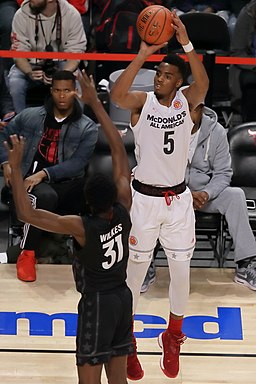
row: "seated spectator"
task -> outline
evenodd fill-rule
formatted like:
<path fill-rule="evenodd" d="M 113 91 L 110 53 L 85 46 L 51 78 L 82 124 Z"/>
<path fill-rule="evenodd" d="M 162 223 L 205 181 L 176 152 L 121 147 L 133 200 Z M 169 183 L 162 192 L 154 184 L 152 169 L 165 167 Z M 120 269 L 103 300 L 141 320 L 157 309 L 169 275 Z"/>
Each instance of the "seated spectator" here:
<path fill-rule="evenodd" d="M 7 160 L 7 154 L 2 142 L 8 139 L 9 135 L 14 133 L 24 136 L 26 140 L 26 151 L 23 158 L 22 167 L 25 188 L 28 192 L 32 203 L 35 208 L 40 208 L 60 213 L 73 214 L 78 214 L 84 211 L 83 200 L 83 190 L 85 170 L 94 149 L 97 138 L 97 127 L 95 123 L 82 113 L 81 107 L 76 98 L 75 77 L 71 71 L 62 70 L 54 73 L 51 91 L 51 96 L 44 107 L 27 108 L 17 115 L 0 133 L 0 160 L 3 170 L 5 185 L 10 186 L 10 167 Z M 24 228 L 24 235 L 20 245 L 22 250 L 17 261 L 17 277 L 24 281 L 36 281 L 35 265 L 36 261 L 36 249 L 42 234 L 40 230 L 25 223 Z"/>
<path fill-rule="evenodd" d="M 83 53 L 86 49 L 86 38 L 80 14 L 76 9 L 65 0 L 43 0 L 35 2 L 32 0 L 22 2 L 21 8 L 16 13 L 13 19 L 12 28 L 12 50 L 21 51 L 53 51 L 79 53 Z M 53 72 L 57 69 L 64 69 L 74 72 L 78 67 L 80 61 L 76 60 L 56 61 L 48 59 L 43 61 L 36 59 L 16 58 L 14 66 L 10 69 L 9 78 L 9 87 L 16 113 L 21 112 L 26 106 L 26 97 L 27 89 L 40 84 L 51 85 L 52 77 Z"/>
<path fill-rule="evenodd" d="M 7 88 L 4 75 L 4 67 L 3 58 L 0 57 L 0 130 L 5 126 L 7 125 L 9 120 L 15 115 L 14 110 L 13 104 L 12 103 L 12 99 Z"/>
<path fill-rule="evenodd" d="M 210 109 L 200 105 L 191 115 L 194 125 L 191 137 L 190 149 L 187 169 L 186 174 L 186 182 L 192 193 L 194 209 L 210 213 L 214 213 L 218 212 L 224 215 L 228 224 L 229 232 L 233 240 L 234 248 L 234 259 L 236 266 L 234 281 L 256 291 L 256 244 L 254 236 L 250 226 L 245 196 L 241 188 L 234 187 L 230 187 L 231 177 L 232 177 L 231 160 L 228 142 L 225 129 L 217 122 L 217 115 Z M 141 289 L 145 292 L 149 286 L 153 281 L 153 270 L 154 266 L 151 265 Z"/>
<path fill-rule="evenodd" d="M 231 65 L 229 73 L 229 80 L 232 97 L 232 103 L 238 110 L 241 113 L 243 122 L 256 120 L 256 110 L 255 106 L 256 92 L 256 65 Z M 235 27 L 231 43 L 231 55 L 237 57 L 256 57 L 256 0 L 251 0 L 247 5 L 243 7 L 238 17 Z"/>

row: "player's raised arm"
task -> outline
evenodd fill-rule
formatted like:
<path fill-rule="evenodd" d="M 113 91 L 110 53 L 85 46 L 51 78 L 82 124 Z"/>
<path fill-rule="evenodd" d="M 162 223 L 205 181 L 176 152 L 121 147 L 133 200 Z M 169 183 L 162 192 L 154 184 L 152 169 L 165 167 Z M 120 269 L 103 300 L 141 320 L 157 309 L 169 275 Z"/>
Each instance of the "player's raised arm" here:
<path fill-rule="evenodd" d="M 85 240 L 84 228 L 83 227 L 80 216 L 69 215 L 67 216 L 61 216 L 46 210 L 33 208 L 29 197 L 24 185 L 21 167 L 22 160 L 24 151 L 25 141 L 23 137 L 18 138 L 16 134 L 10 136 L 10 143 L 5 142 L 5 146 L 8 153 L 8 159 L 11 170 L 11 185 L 17 216 L 20 221 L 28 223 L 36 227 L 46 231 L 64 234 L 68 234 L 74 236 L 81 245 Z"/>
<path fill-rule="evenodd" d="M 173 15 L 173 25 L 175 29 L 176 33 L 176 37 L 178 41 L 182 46 L 188 58 L 193 78 L 193 82 L 184 92 L 188 101 L 191 106 L 195 107 L 205 100 L 206 95 L 209 87 L 209 80 L 206 71 L 195 50 L 194 49 L 192 42 L 190 42 L 185 26 L 177 15 L 174 10 Z"/>
<path fill-rule="evenodd" d="M 111 150 L 113 170 L 113 177 L 118 189 L 118 201 L 121 202 L 129 211 L 131 204 L 131 198 L 130 181 L 131 173 L 125 148 L 123 142 L 119 133 L 103 106 L 97 95 L 94 82 L 92 77 L 89 78 L 83 70 L 83 74 L 78 74 L 78 79 L 80 83 L 82 91 L 82 95 L 80 99 L 91 107 L 98 121 L 101 125 L 105 133 Z"/>
<path fill-rule="evenodd" d="M 146 93 L 139 91 L 129 91 L 136 76 L 148 57 L 149 57 L 165 45 L 166 44 L 156 45 L 149 45 L 142 41 L 140 46 L 140 50 L 134 59 L 128 66 L 121 74 L 115 82 L 111 90 L 110 95 L 111 99 L 114 103 L 120 107 L 125 109 L 134 110 L 141 109 L 145 102 L 146 98 Z"/>

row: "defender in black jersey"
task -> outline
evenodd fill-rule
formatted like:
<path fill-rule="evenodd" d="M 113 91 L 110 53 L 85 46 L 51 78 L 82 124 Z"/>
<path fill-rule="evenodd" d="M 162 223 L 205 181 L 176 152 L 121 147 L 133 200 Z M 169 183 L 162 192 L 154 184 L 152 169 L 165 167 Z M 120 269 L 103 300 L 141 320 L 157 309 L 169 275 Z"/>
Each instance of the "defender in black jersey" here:
<path fill-rule="evenodd" d="M 14 135 L 10 136 L 12 147 L 5 143 L 9 157 L 9 161 L 12 171 L 11 182 L 18 218 L 39 228 L 53 232 L 72 235 L 74 239 L 75 256 L 73 270 L 77 289 L 82 295 L 78 307 L 77 352 L 77 360 L 79 384 L 98 384 L 101 380 L 101 373 L 104 364 L 109 384 L 122 384 L 127 383 L 126 375 L 127 355 L 133 353 L 132 334 L 132 294 L 126 283 L 126 270 L 128 258 L 128 241 L 131 224 L 129 213 L 131 205 L 130 170 L 126 153 L 121 137 L 98 99 L 93 80 L 88 78 L 85 73 L 78 77 L 82 90 L 82 101 L 91 106 L 106 135 L 111 149 L 113 166 L 113 180 L 109 180 L 103 175 L 94 176 L 88 183 L 85 192 L 87 203 L 91 210 L 91 214 L 83 217 L 77 216 L 60 216 L 48 211 L 33 208 L 23 186 L 21 164 L 24 148 L 26 144 L 24 138 Z"/>

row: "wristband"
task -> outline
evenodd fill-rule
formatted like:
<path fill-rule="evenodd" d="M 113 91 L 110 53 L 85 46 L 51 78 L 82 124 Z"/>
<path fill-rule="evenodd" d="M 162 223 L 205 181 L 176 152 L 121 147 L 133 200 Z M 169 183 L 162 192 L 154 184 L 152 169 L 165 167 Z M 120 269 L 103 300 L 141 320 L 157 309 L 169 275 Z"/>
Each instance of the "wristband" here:
<path fill-rule="evenodd" d="M 182 45 L 182 47 L 185 53 L 189 53 L 190 52 L 194 49 L 193 45 L 189 40 L 189 43 L 185 45 Z"/>
<path fill-rule="evenodd" d="M 9 162 L 7 161 L 3 162 L 1 165 L 1 169 L 3 170 L 5 165 L 9 164 Z"/>

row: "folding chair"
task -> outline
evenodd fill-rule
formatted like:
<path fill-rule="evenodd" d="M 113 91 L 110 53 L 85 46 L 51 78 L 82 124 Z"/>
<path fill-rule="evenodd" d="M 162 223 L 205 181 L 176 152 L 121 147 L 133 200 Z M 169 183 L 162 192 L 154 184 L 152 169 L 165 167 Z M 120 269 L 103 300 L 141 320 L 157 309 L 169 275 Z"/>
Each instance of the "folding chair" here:
<path fill-rule="evenodd" d="M 232 162 L 233 175 L 232 178 L 232 186 L 239 187 L 243 190 L 245 194 L 248 212 L 249 220 L 254 235 L 256 235 L 256 122 L 246 122 L 228 130 L 228 137 Z M 231 242 L 229 246 L 231 249 Z"/>

